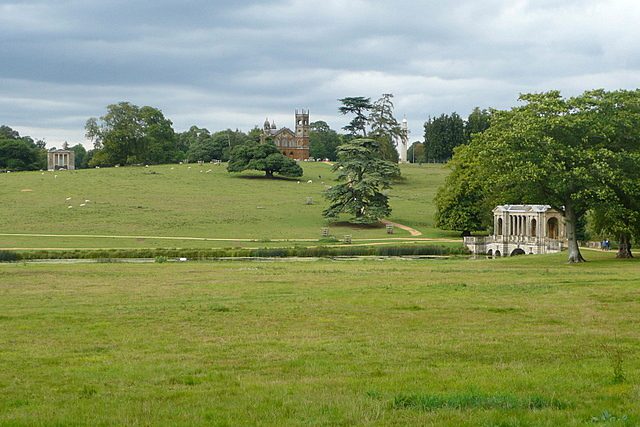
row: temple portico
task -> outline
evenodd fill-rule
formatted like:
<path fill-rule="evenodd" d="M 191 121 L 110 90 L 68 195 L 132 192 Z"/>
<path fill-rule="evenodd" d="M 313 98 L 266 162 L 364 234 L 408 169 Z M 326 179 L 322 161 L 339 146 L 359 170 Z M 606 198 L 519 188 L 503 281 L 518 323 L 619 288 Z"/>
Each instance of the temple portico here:
<path fill-rule="evenodd" d="M 562 244 L 565 239 L 565 227 L 563 214 L 547 205 L 500 205 L 493 210 L 494 218 L 494 232 L 492 236 L 482 237 L 466 237 L 463 243 L 475 254 L 484 254 L 498 256 L 506 256 L 520 254 L 538 254 L 560 252 L 562 248 Z"/>
<path fill-rule="evenodd" d="M 47 156 L 48 170 L 58 170 L 62 169 L 71 170 L 75 169 L 75 155 L 74 151 L 70 150 L 61 150 L 52 150 L 48 151 Z"/>

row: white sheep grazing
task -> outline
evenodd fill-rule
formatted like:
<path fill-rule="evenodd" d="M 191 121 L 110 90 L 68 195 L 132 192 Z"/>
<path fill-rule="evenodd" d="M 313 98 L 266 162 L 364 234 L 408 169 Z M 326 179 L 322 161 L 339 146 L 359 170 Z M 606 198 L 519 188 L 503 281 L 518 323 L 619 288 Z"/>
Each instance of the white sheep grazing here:
<path fill-rule="evenodd" d="M 68 206 L 68 209 L 70 209 L 74 206 L 69 205 L 71 206 Z"/>
<path fill-rule="evenodd" d="M 311 180 L 308 180 L 307 183 L 310 184 L 314 181 Z"/>
<path fill-rule="evenodd" d="M 85 198 L 85 203 L 87 203 L 91 201 L 87 199 L 86 200 Z"/>
<path fill-rule="evenodd" d="M 71 197 L 67 197 L 66 199 L 67 201 L 71 200 Z"/>
<path fill-rule="evenodd" d="M 87 206 L 85 205 L 87 204 L 83 203 L 78 206 L 82 207 Z"/>

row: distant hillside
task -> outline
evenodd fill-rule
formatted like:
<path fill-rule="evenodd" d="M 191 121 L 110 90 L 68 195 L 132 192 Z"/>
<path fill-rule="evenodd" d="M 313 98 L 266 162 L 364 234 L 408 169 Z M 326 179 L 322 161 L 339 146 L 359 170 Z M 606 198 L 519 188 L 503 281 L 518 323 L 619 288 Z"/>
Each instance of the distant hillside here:
<path fill-rule="evenodd" d="M 334 182 L 329 165 L 320 163 L 302 163 L 305 174 L 300 180 L 266 179 L 259 173 L 228 174 L 224 165 L 171 165 L 48 172 L 25 172 L 0 175 L 0 233 L 22 233 L 119 236 L 165 236 L 260 239 L 266 242 L 270 239 L 318 239 L 325 222 L 320 213 L 327 204 L 322 195 L 325 188 Z M 433 196 L 449 171 L 438 165 L 402 165 L 402 178 L 390 192 L 393 214 L 390 220 L 419 229 L 426 237 L 448 235 L 433 229 Z M 161 245 L 156 242 L 111 242 L 107 239 L 45 238 L 0 236 L 0 247 L 24 247 L 27 242 L 34 247 L 116 247 L 141 245 L 148 246 Z M 330 226 L 331 234 L 341 237 L 345 234 L 352 234 L 354 238 L 387 238 L 384 228 L 365 229 L 348 226 Z M 164 247 L 198 244 L 177 241 L 161 243 Z M 407 232 L 396 229 L 396 236 L 408 236 Z M 307 198 L 311 198 L 314 204 L 307 204 Z"/>

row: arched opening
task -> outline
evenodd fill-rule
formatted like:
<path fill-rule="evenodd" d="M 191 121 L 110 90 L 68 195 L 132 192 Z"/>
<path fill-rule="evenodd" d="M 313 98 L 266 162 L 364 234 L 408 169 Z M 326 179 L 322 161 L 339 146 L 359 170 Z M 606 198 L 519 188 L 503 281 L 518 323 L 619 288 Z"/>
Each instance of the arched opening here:
<path fill-rule="evenodd" d="M 495 256 L 498 257 L 502 256 L 501 255 L 501 252 L 498 250 L 495 251 Z"/>
<path fill-rule="evenodd" d="M 510 256 L 512 256 L 525 255 L 526 253 L 523 249 L 519 248 L 517 248 L 512 251 Z"/>
<path fill-rule="evenodd" d="M 291 157 L 292 156 L 295 154 L 292 152 L 289 153 Z"/>
<path fill-rule="evenodd" d="M 536 237 L 537 235 L 537 220 L 535 219 L 531 219 L 530 225 L 531 227 L 531 237 Z"/>
<path fill-rule="evenodd" d="M 489 256 L 493 256 L 493 251 L 494 250 L 490 249 L 487 251 L 487 255 Z"/>
<path fill-rule="evenodd" d="M 547 237 L 551 239 L 558 239 L 559 231 L 558 222 L 557 218 L 553 217 L 547 221 Z"/>
<path fill-rule="evenodd" d="M 500 218 L 498 219 L 497 234 L 498 235 L 503 235 L 503 220 L 504 219 Z"/>

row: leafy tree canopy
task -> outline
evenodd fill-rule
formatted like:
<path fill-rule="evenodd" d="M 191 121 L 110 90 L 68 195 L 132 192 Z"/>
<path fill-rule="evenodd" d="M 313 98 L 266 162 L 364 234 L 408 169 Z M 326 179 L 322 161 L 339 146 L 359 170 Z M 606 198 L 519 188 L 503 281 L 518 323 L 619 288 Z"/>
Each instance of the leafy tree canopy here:
<path fill-rule="evenodd" d="M 273 177 L 275 173 L 288 177 L 297 177 L 302 176 L 303 171 L 299 164 L 294 160 L 282 155 L 274 144 L 270 142 L 264 143 L 260 143 L 253 141 L 249 141 L 244 144 L 238 145 L 231 149 L 230 159 L 226 169 L 230 172 L 240 172 L 246 170 L 255 170 L 264 171 L 267 177 Z"/>
<path fill-rule="evenodd" d="M 577 243 L 577 234 L 587 212 L 600 206 L 624 207 L 631 210 L 635 209 L 634 204 L 624 202 L 631 197 L 636 187 L 628 185 L 640 168 L 640 90 L 607 92 L 595 89 L 576 97 L 564 99 L 557 90 L 545 93 L 521 95 L 520 99 L 525 104 L 507 111 L 493 111 L 489 128 L 473 137 L 470 144 L 459 148 L 454 155 L 461 160 L 454 163 L 454 171 L 464 167 L 471 171 L 470 182 L 482 188 L 485 197 L 494 197 L 493 201 L 499 203 L 548 204 L 564 213 L 569 244 L 568 258 L 571 263 L 584 261 Z"/>
<path fill-rule="evenodd" d="M 100 151 L 95 153 L 91 161 L 91 166 L 102 165 L 154 163 L 166 163 L 176 161 L 180 156 L 171 121 L 165 118 L 161 111 L 155 108 L 147 106 L 139 107 L 127 102 L 122 102 L 107 106 L 107 113 L 99 119 L 91 118 L 85 124 L 86 136 L 94 142 L 94 147 Z"/>
<path fill-rule="evenodd" d="M 351 137 L 358 137 L 374 139 L 378 141 L 378 153 L 380 157 L 386 160 L 397 162 L 399 157 L 394 143 L 402 136 L 402 131 L 401 127 L 393 115 L 393 111 L 394 105 L 392 101 L 393 94 L 384 94 L 372 104 L 370 98 L 358 97 L 351 97 L 343 98 L 339 100 L 343 105 L 338 109 L 343 115 L 351 114 L 354 116 L 349 124 L 342 128 L 348 131 Z"/>
<path fill-rule="evenodd" d="M 378 154 L 379 148 L 378 141 L 371 139 L 357 138 L 342 144 L 338 149 L 338 162 L 334 164 L 333 169 L 337 174 L 337 180 L 341 182 L 327 191 L 326 196 L 330 203 L 329 207 L 323 211 L 323 215 L 330 220 L 336 220 L 342 212 L 352 216 L 351 221 L 358 224 L 370 224 L 378 221 L 392 212 L 388 202 L 388 196 L 382 191 L 391 187 L 392 179 L 399 174 L 399 169 L 397 164 L 381 159 Z"/>
<path fill-rule="evenodd" d="M 323 121 L 317 121 L 310 124 L 310 133 L 309 137 L 310 145 L 310 157 L 318 159 L 328 159 L 331 161 L 335 161 L 337 157 L 337 147 L 341 144 L 341 139 L 337 132 L 331 129 L 327 123 Z"/>
<path fill-rule="evenodd" d="M 0 169 L 4 169 L 17 171 L 32 170 L 38 170 L 46 167 L 46 151 L 38 145 L 43 141 L 34 142 L 32 138 L 27 136 L 21 137 L 18 132 L 7 126 L 0 126 Z"/>
<path fill-rule="evenodd" d="M 370 98 L 360 97 L 347 97 L 338 100 L 343 104 L 339 108 L 339 112 L 344 115 L 352 114 L 354 116 L 348 125 L 347 125 L 342 128 L 351 134 L 351 135 L 356 136 L 366 137 L 370 111 L 373 106 Z"/>

